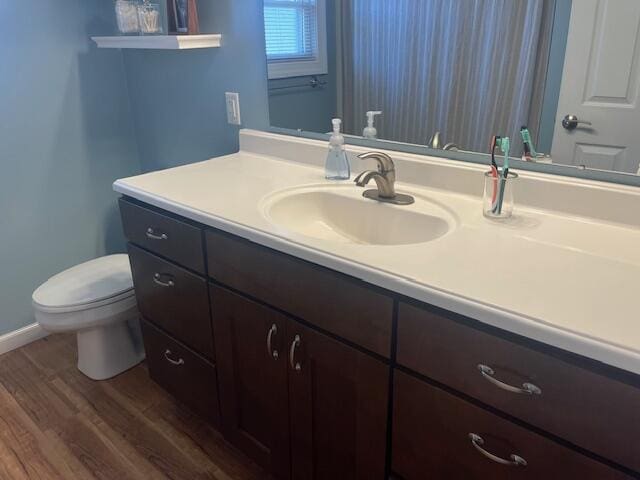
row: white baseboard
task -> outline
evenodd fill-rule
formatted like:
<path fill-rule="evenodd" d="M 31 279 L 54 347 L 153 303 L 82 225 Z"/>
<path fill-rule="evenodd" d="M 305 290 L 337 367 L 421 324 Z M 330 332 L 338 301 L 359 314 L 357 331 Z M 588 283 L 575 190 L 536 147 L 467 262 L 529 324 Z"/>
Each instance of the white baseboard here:
<path fill-rule="evenodd" d="M 3 354 L 18 348 L 42 338 L 49 334 L 37 323 L 33 323 L 17 330 L 5 334 L 0 336 L 0 354 Z"/>

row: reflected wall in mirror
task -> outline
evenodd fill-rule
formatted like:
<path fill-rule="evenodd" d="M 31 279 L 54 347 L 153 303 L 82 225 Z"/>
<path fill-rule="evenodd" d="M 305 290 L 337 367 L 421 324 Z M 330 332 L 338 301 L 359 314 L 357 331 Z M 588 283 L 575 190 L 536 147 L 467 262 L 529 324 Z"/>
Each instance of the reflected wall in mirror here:
<path fill-rule="evenodd" d="M 511 137 L 511 157 L 522 157 L 525 150 L 521 128 L 525 125 L 530 133 L 532 154 L 523 157 L 532 161 L 584 167 L 633 174 L 640 173 L 640 0 L 353 0 L 264 0 L 271 126 L 306 132 L 329 133 L 333 116 L 342 118 L 346 135 L 355 137 L 370 136 L 372 130 L 366 131 L 368 110 L 383 112 L 374 118 L 377 139 L 461 152 L 487 152 L 492 134 Z"/>

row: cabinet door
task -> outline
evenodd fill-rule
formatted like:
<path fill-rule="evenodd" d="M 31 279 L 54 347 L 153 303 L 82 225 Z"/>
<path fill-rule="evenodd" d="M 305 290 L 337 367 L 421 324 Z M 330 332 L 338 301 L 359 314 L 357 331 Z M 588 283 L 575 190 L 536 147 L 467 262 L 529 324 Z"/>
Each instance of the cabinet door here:
<path fill-rule="evenodd" d="M 210 286 L 218 371 L 222 427 L 226 438 L 277 478 L 286 479 L 290 477 L 289 452 L 289 435 L 287 381 L 287 356 L 285 350 L 285 338 L 286 318 L 274 311 L 219 287 Z M 270 348 L 267 344 L 270 337 Z"/>
<path fill-rule="evenodd" d="M 290 319 L 288 329 L 289 398 L 291 430 L 292 478 L 303 480 L 339 479 L 337 478 L 372 480 L 384 478 L 386 445 L 389 368 L 385 363 L 331 338 L 304 327 Z"/>

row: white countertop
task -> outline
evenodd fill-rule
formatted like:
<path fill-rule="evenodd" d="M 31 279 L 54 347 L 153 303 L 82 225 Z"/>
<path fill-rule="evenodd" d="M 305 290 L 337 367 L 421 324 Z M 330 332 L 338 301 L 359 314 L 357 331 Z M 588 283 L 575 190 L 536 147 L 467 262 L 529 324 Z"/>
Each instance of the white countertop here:
<path fill-rule="evenodd" d="M 427 243 L 393 246 L 372 246 L 335 242 L 298 235 L 272 223 L 263 212 L 265 201 L 276 192 L 297 187 L 328 184 L 321 168 L 242 150 L 238 153 L 203 162 L 115 181 L 116 191 L 196 221 L 361 279 L 387 289 L 504 329 L 635 373 L 640 374 L 640 227 L 518 205 L 513 220 L 503 224 L 487 220 L 482 215 L 481 200 L 475 192 L 450 191 L 428 185 L 397 183 L 397 190 L 433 200 L 448 207 L 455 216 L 457 227 L 442 237 Z M 482 184 L 482 167 L 467 167 L 466 171 Z M 360 195 L 361 189 L 347 183 L 345 187 Z M 288 148 L 297 148 L 302 142 L 297 138 Z M 400 175 L 402 165 L 396 164 Z"/>

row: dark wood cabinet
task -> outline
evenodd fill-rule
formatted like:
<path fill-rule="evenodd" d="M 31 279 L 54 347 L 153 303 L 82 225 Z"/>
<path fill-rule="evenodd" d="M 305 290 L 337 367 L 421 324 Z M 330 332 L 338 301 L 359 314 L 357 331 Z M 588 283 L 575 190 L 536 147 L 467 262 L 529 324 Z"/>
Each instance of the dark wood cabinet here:
<path fill-rule="evenodd" d="M 291 431 L 292 477 L 297 480 L 333 480 L 339 478 L 365 480 L 384 479 L 385 464 L 389 374 L 389 366 L 377 359 L 293 321 L 289 321 L 287 335 L 290 352 L 289 361 L 289 396 Z"/>
<path fill-rule="evenodd" d="M 384 477 L 386 444 L 389 367 L 381 361 L 302 325 L 266 307 L 219 287 L 211 287 L 211 293 L 221 396 L 223 427 L 227 436 L 232 442 L 278 477 L 304 480 L 341 478 L 369 480 Z"/>
<path fill-rule="evenodd" d="M 120 199 L 125 234 L 129 240 L 135 290 L 143 320 L 143 333 L 151 376 L 174 395 L 223 430 L 225 437 L 277 478 L 287 480 L 384 479 L 386 471 L 403 480 L 442 479 L 603 479 L 639 478 L 640 454 L 636 434 L 640 427 L 640 376 L 632 375 L 420 303 L 370 285 L 362 281 L 128 199 Z M 518 454 L 527 464 L 508 465 Z"/>
<path fill-rule="evenodd" d="M 396 372 L 394 390 L 393 436 L 392 447 L 393 456 L 392 469 L 406 480 L 441 479 L 543 480 L 619 480 L 631 478 L 620 472 L 515 424 L 402 372 Z"/>
<path fill-rule="evenodd" d="M 225 437 L 277 478 L 286 479 L 290 477 L 288 400 L 287 389 L 286 317 L 276 312 L 222 288 L 211 286 L 211 295 L 219 375 L 222 426 Z"/>

